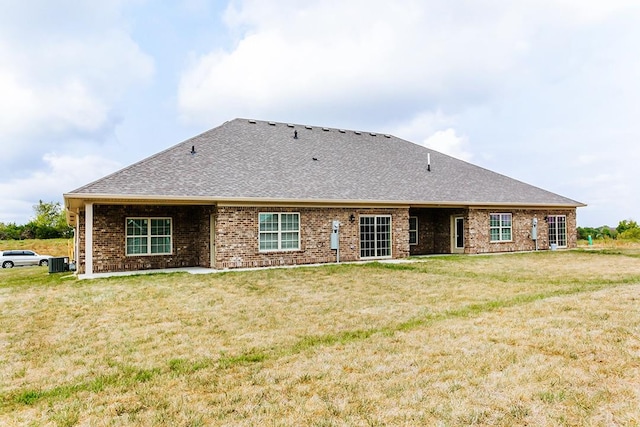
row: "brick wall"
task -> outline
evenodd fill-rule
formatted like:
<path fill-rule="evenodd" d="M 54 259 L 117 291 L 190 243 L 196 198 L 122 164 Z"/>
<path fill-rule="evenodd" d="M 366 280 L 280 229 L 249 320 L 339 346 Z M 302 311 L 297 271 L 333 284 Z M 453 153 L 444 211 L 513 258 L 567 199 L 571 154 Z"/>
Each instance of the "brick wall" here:
<path fill-rule="evenodd" d="M 532 217 L 538 217 L 538 249 L 549 249 L 548 226 L 544 219 L 548 215 L 567 215 L 567 246 L 571 248 L 577 246 L 576 209 L 557 210 L 421 209 L 312 208 L 279 208 L 184 206 L 94 205 L 94 272 L 142 270 L 193 266 L 214 267 L 219 269 L 336 262 L 336 251 L 329 248 L 333 220 L 339 220 L 342 225 L 340 231 L 340 261 L 360 260 L 359 215 L 392 215 L 392 258 L 403 258 L 410 254 L 451 253 L 451 216 L 463 216 L 465 220 L 465 254 L 534 250 L 535 245 L 530 236 Z M 173 251 L 171 255 L 125 256 L 125 222 L 127 217 L 171 217 L 173 230 Z M 258 216 L 259 212 L 296 212 L 300 214 L 300 251 L 260 252 L 258 246 Z M 512 213 L 512 242 L 490 242 L 489 227 L 489 213 Z M 85 213 L 78 214 L 79 247 L 77 261 L 78 272 L 85 273 Z M 409 215 L 418 217 L 418 244 L 409 246 Z M 211 215 L 215 216 L 215 266 L 210 265 Z M 350 215 L 354 215 L 354 221 L 349 220 Z"/>
<path fill-rule="evenodd" d="M 261 267 L 266 266 L 336 262 L 336 251 L 330 249 L 330 237 L 333 220 L 339 220 L 342 225 L 340 231 L 340 261 L 350 261 L 359 260 L 359 215 L 392 215 L 392 258 L 402 258 L 408 256 L 408 209 L 293 208 L 214 207 L 186 206 L 94 205 L 93 272 L 124 271 L 195 266 L 210 267 L 210 217 L 214 215 L 216 228 L 214 245 L 215 255 L 215 268 Z M 168 255 L 125 256 L 125 223 L 127 217 L 171 217 L 173 230 L 173 253 Z M 300 212 L 300 231 L 301 247 L 299 251 L 258 252 L 258 216 L 259 212 Z M 79 240 L 78 263 L 78 273 L 85 273 L 85 215 L 82 211 L 78 217 Z M 352 213 L 356 217 L 352 223 L 349 218 Z"/>
<path fill-rule="evenodd" d="M 535 243 L 531 238 L 532 220 L 535 216 L 538 220 L 538 250 L 549 249 L 548 228 L 545 217 L 549 215 L 566 215 L 567 248 L 573 248 L 577 246 L 576 209 L 542 210 L 532 210 L 522 209 L 518 210 L 508 209 L 469 209 L 467 224 L 469 246 L 464 249 L 466 253 L 490 253 L 499 252 L 530 251 L 535 249 Z M 490 242 L 489 215 L 492 213 L 512 213 L 512 242 Z"/>
<path fill-rule="evenodd" d="M 538 249 L 549 249 L 548 226 L 544 219 L 548 215 L 566 215 L 567 247 L 574 248 L 577 244 L 576 219 L 576 209 L 552 210 L 503 209 L 457 209 L 435 208 L 416 208 L 410 210 L 410 215 L 418 217 L 418 244 L 410 246 L 410 255 L 451 253 L 451 216 L 464 216 L 464 237 L 465 245 L 464 252 L 469 254 L 500 252 L 527 251 L 535 250 L 535 243 L 531 238 L 531 232 L 532 218 L 536 217 L 538 221 Z M 490 242 L 489 213 L 512 213 L 512 242 Z"/>
<path fill-rule="evenodd" d="M 93 242 L 93 269 L 95 273 L 104 272 L 170 268 L 193 266 L 209 266 L 210 260 L 209 252 L 210 216 L 213 207 L 197 206 L 152 206 L 130 205 L 94 205 Z M 129 256 L 125 255 L 125 226 L 127 217 L 172 217 L 172 255 L 145 255 Z M 79 228 L 80 234 L 78 260 L 78 272 L 85 273 L 85 215 L 83 211 L 79 216 Z"/>
<path fill-rule="evenodd" d="M 330 249 L 330 238 L 333 220 L 339 220 L 341 224 L 340 233 L 340 261 L 350 261 L 359 260 L 359 215 L 392 215 L 392 258 L 402 258 L 408 256 L 409 249 L 408 240 L 408 209 L 365 209 L 343 208 L 266 208 L 244 207 L 218 207 L 216 217 L 216 235 L 215 252 L 216 268 L 262 267 L 268 266 L 336 262 L 336 251 Z M 259 252 L 258 217 L 260 212 L 287 212 L 300 214 L 300 251 Z M 355 218 L 353 222 L 348 218 L 353 214 Z"/>

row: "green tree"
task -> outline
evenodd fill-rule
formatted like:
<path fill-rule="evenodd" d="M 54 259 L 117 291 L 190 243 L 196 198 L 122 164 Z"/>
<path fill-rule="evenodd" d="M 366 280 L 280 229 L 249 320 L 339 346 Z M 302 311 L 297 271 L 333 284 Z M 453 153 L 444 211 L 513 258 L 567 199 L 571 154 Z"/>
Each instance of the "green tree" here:
<path fill-rule="evenodd" d="M 578 227 L 577 230 L 579 239 L 586 240 L 590 236 L 594 239 L 599 239 L 610 238 L 615 239 L 617 234 L 617 230 L 605 225 L 596 228 L 588 227 Z"/>
<path fill-rule="evenodd" d="M 14 223 L 9 223 L 5 224 L 0 222 L 0 240 L 19 240 L 25 226 L 18 225 Z"/>
<path fill-rule="evenodd" d="M 38 204 L 33 206 L 35 216 L 29 223 L 24 226 L 24 230 L 22 234 L 22 238 L 33 238 L 46 239 L 64 237 L 69 237 L 73 230 L 67 226 L 65 213 L 61 206 L 60 202 L 44 202 L 40 199 Z"/>
<path fill-rule="evenodd" d="M 631 219 L 627 219 L 619 222 L 619 224 L 616 228 L 617 232 L 621 234 L 627 231 L 640 228 L 639 227 L 637 223 L 637 222 Z"/>
<path fill-rule="evenodd" d="M 44 226 L 53 227 L 56 225 L 58 218 L 62 210 L 60 202 L 44 202 L 40 199 L 38 204 L 33 206 L 35 216 L 32 221 L 36 226 L 40 227 Z"/>

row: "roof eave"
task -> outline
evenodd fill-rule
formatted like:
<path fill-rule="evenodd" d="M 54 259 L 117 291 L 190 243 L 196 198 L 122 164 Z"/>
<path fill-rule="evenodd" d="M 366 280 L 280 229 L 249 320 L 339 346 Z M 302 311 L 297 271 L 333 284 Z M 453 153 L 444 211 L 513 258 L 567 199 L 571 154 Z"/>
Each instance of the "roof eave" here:
<path fill-rule="evenodd" d="M 118 204 L 137 204 L 156 203 L 169 204 L 234 205 L 272 205 L 276 204 L 297 206 L 304 205 L 339 205 L 362 206 L 366 205 L 387 206 L 441 207 L 472 207 L 476 208 L 515 207 L 544 208 L 554 207 L 559 208 L 574 208 L 587 206 L 578 202 L 556 203 L 504 202 L 482 202 L 403 200 L 346 199 L 302 199 L 280 198 L 194 196 L 139 195 L 108 194 L 88 193 L 64 193 L 65 206 L 67 210 L 82 208 L 87 203 L 103 202 Z"/>

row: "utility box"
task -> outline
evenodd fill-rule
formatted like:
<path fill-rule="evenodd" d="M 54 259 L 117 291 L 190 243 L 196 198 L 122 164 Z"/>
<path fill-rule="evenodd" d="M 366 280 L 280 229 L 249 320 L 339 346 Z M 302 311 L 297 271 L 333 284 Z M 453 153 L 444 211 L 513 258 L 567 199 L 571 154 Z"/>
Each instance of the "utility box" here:
<path fill-rule="evenodd" d="M 339 231 L 340 225 L 339 221 L 335 220 L 334 220 L 332 224 L 332 231 L 330 241 L 330 249 L 335 250 L 339 249 Z"/>
<path fill-rule="evenodd" d="M 330 244 L 330 249 L 335 250 L 339 249 L 338 248 L 339 242 L 338 237 L 338 233 L 331 233 Z"/>
<path fill-rule="evenodd" d="M 531 239 L 533 240 L 537 240 L 537 226 L 538 222 L 537 218 L 534 217 L 532 221 Z"/>
<path fill-rule="evenodd" d="M 48 262 L 49 269 L 49 273 L 55 273 L 64 272 L 69 270 L 69 258 L 65 257 L 51 257 Z"/>

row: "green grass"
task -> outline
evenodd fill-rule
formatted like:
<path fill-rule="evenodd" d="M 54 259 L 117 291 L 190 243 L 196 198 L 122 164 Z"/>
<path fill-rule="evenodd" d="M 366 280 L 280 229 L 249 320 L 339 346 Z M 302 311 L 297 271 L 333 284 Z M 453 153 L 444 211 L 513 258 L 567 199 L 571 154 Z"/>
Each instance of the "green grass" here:
<path fill-rule="evenodd" d="M 163 274 L 80 281 L 39 268 L 0 270 L 0 336 L 3 356 L 0 360 L 0 418 L 10 425 L 386 425 L 609 425 L 611 418 L 624 425 L 638 425 L 640 401 L 633 385 L 640 381 L 637 363 L 640 352 L 640 314 L 637 309 L 640 287 L 640 265 L 634 256 L 588 251 L 563 251 L 495 256 L 459 256 L 426 258 L 410 264 L 375 263 L 204 275 Z"/>

